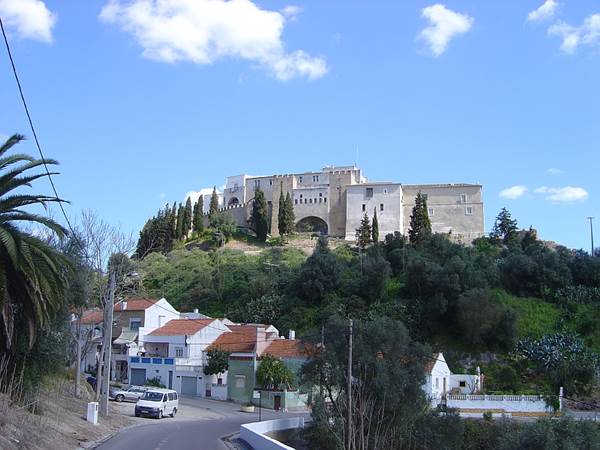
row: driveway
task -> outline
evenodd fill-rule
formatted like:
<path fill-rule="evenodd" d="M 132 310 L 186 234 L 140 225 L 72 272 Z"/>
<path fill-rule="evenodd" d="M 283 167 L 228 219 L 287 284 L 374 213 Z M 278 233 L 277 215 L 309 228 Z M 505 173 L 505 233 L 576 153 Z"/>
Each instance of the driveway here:
<path fill-rule="evenodd" d="M 239 405 L 233 403 L 197 398 L 179 397 L 180 408 L 175 419 L 165 418 L 161 420 L 145 418 L 135 418 L 133 412 L 134 404 L 114 404 L 123 414 L 132 416 L 140 425 L 122 431 L 98 447 L 99 450 L 185 450 L 189 449 L 200 450 L 223 450 L 228 448 L 222 443 L 221 438 L 238 432 L 241 424 L 258 421 L 258 412 L 252 413 L 243 413 L 239 411 Z M 285 417 L 308 415 L 308 413 L 292 413 L 278 412 L 262 409 L 262 420 L 267 420 Z"/>

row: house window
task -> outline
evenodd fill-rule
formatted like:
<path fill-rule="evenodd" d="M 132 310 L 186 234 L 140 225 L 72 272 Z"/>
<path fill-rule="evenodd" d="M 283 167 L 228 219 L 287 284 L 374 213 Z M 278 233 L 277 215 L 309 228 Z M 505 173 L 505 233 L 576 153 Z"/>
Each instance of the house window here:
<path fill-rule="evenodd" d="M 467 203 L 467 195 L 465 194 L 461 194 L 460 197 L 460 202 L 463 203 Z"/>
<path fill-rule="evenodd" d="M 380 205 L 380 211 L 384 211 L 384 205 L 382 202 Z"/>
<path fill-rule="evenodd" d="M 439 389 L 439 378 L 436 377 L 435 381 L 435 385 L 436 389 Z"/>
<path fill-rule="evenodd" d="M 217 381 L 217 385 L 221 385 L 223 384 L 223 380 L 222 378 L 218 378 Z"/>
<path fill-rule="evenodd" d="M 260 179 L 256 179 L 255 181 L 254 179 L 254 183 L 255 189 L 261 188 L 260 187 Z"/>
<path fill-rule="evenodd" d="M 466 381 L 459 381 L 459 387 L 463 387 L 462 388 L 466 387 Z"/>
<path fill-rule="evenodd" d="M 471 207 L 466 207 L 465 210 L 465 215 L 472 215 L 473 213 L 473 208 Z"/>
<path fill-rule="evenodd" d="M 182 358 L 184 353 L 184 351 L 183 347 L 176 347 L 175 350 L 175 356 L 178 358 Z"/>
<path fill-rule="evenodd" d="M 238 388 L 245 388 L 245 381 L 246 377 L 242 375 L 236 375 L 235 378 L 235 387 Z"/>
<path fill-rule="evenodd" d="M 434 208 L 428 208 L 428 215 L 430 216 L 434 216 Z"/>
<path fill-rule="evenodd" d="M 320 176 L 316 175 L 314 176 L 313 177 L 313 182 L 317 182 L 319 181 L 319 177 Z"/>
<path fill-rule="evenodd" d="M 141 319 L 139 318 L 131 318 L 129 324 L 129 328 L 132 330 L 138 330 L 141 326 Z"/>
<path fill-rule="evenodd" d="M 369 198 L 373 197 L 373 188 L 366 188 L 366 197 Z"/>
<path fill-rule="evenodd" d="M 365 212 L 366 210 L 366 205 L 364 204 L 362 204 L 362 211 Z"/>

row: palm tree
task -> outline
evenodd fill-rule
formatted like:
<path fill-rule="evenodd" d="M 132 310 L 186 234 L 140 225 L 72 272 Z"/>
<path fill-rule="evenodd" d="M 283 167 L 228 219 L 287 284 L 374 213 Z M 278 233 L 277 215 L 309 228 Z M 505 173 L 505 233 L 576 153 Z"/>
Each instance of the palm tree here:
<path fill-rule="evenodd" d="M 43 328 L 62 306 L 65 296 L 69 263 L 67 258 L 43 240 L 24 230 L 22 225 L 39 225 L 44 231 L 53 233 L 60 238 L 66 236 L 66 230 L 52 219 L 23 210 L 30 205 L 42 205 L 45 209 L 48 203 L 62 201 L 56 197 L 23 193 L 23 188 L 30 187 L 32 182 L 48 174 L 44 173 L 29 174 L 31 170 L 44 165 L 44 161 L 22 154 L 7 155 L 8 151 L 16 144 L 23 140 L 23 136 L 15 134 L 0 146 L 0 343 L 9 348 L 13 345 L 16 329 L 25 326 L 31 349 L 38 329 Z M 45 160 L 46 164 L 54 165 L 58 163 L 53 160 Z"/>

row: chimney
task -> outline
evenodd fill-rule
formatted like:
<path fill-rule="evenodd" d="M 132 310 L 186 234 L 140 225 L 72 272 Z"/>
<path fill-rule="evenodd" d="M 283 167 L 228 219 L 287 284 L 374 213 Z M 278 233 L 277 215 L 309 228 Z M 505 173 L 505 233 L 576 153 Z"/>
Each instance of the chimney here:
<path fill-rule="evenodd" d="M 291 340 L 295 340 L 295 330 L 289 330 L 289 339 Z"/>
<path fill-rule="evenodd" d="M 261 356 L 266 349 L 270 345 L 271 341 L 270 339 L 267 343 L 266 334 L 266 328 L 262 327 L 256 327 L 256 355 Z"/>
<path fill-rule="evenodd" d="M 194 308 L 193 311 L 193 313 L 198 314 L 199 312 L 198 308 Z"/>

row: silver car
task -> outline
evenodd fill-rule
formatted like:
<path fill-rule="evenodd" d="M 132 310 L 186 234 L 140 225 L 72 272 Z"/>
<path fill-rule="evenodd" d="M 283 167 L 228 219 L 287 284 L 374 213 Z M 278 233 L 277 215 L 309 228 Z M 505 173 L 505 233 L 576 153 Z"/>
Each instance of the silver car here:
<path fill-rule="evenodd" d="M 129 386 L 131 387 L 118 389 L 119 388 L 111 388 L 109 392 L 109 398 L 110 398 L 118 402 L 128 401 L 137 402 L 140 398 L 148 389 L 147 387 L 137 386 Z"/>

